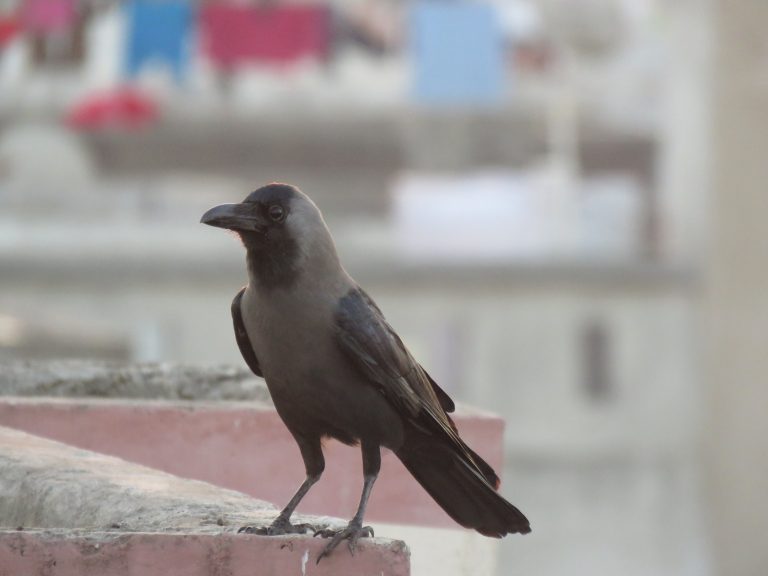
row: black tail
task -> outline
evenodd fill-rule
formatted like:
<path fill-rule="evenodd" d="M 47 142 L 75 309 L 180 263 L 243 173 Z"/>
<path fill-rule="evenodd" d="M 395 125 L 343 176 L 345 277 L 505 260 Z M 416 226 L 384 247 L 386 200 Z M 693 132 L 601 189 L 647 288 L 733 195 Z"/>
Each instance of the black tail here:
<path fill-rule="evenodd" d="M 515 506 L 508 502 L 494 490 L 498 485 L 498 477 L 489 465 L 468 448 L 470 458 L 450 441 L 411 429 L 403 446 L 397 453 L 400 460 L 428 493 L 456 522 L 465 527 L 474 529 L 486 536 L 501 537 L 509 533 L 527 533 L 531 531 L 529 521 Z"/>

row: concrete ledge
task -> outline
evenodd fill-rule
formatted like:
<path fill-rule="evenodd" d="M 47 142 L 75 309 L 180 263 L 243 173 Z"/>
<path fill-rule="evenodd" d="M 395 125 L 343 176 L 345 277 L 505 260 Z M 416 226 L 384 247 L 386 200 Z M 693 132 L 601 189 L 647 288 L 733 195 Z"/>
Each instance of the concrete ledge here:
<path fill-rule="evenodd" d="M 303 465 L 295 443 L 271 405 L 257 402 L 179 402 L 80 398 L 75 399 L 27 398 L 0 397 L 0 425 L 13 427 L 82 448 L 110 454 L 184 477 L 202 480 L 282 505 L 287 502 L 304 476 Z M 372 493 L 367 520 L 390 523 L 457 528 L 456 524 L 437 506 L 392 454 L 385 451 L 382 460 L 382 472 Z M 362 484 L 361 458 L 359 449 L 347 447 L 335 442 L 327 442 L 324 449 L 326 456 L 326 473 L 299 507 L 302 512 L 350 517 L 356 508 Z M 459 406 L 455 419 L 464 439 L 499 472 L 502 466 L 503 421 L 494 415 Z"/>
<path fill-rule="evenodd" d="M 254 376 L 247 368 L 228 366 L 194 366 L 170 363 L 127 363 L 75 360 L 22 361 L 0 359 L 0 394 L 11 396 L 128 398 L 143 399 L 232 401 L 255 400 L 270 403 L 270 397 L 264 381 Z"/>
<path fill-rule="evenodd" d="M 0 574 L 40 574 L 83 575 L 140 574 L 149 576 L 165 574 L 228 574 L 233 576 L 257 573 L 306 574 L 308 562 L 312 562 L 312 574 L 381 574 L 406 575 L 409 571 L 408 550 L 402 542 L 373 539 L 365 540 L 354 557 L 343 547 L 316 568 L 313 562 L 325 543 L 308 535 L 275 538 L 236 534 L 241 525 L 267 525 L 278 511 L 273 505 L 198 481 L 186 480 L 112 457 L 85 451 L 8 428 L 0 428 L 0 522 L 11 531 L 0 532 Z M 337 523 L 333 519 L 304 517 L 299 520 L 318 526 Z M 54 531 L 27 530 L 31 527 L 54 529 Z"/>
<path fill-rule="evenodd" d="M 18 576 L 110 576 L 114 575 L 159 576 L 175 575 L 194 576 L 312 575 L 317 576 L 409 576 L 408 551 L 400 541 L 368 541 L 360 543 L 357 553 L 352 557 L 344 546 L 316 566 L 315 561 L 325 542 L 309 537 L 259 537 L 228 534 L 215 535 L 197 534 L 166 534 L 136 533 L 132 534 L 44 532 L 38 531 L 0 531 L 0 574 Z"/>

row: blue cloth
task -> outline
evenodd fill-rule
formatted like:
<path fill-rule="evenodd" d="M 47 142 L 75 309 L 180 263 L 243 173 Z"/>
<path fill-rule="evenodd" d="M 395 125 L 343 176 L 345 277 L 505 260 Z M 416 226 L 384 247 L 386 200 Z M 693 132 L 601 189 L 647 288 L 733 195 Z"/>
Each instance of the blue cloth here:
<path fill-rule="evenodd" d="M 181 81 L 189 59 L 189 40 L 193 19 L 192 9 L 190 0 L 131 0 L 126 6 L 128 25 L 126 43 L 126 71 L 129 76 L 135 76 L 145 64 L 154 61 L 160 61 L 169 66 L 177 80 Z"/>
<path fill-rule="evenodd" d="M 420 0 L 412 6 L 410 16 L 411 52 L 413 67 L 412 96 L 420 103 L 431 105 L 486 105 L 498 103 L 503 95 L 505 75 L 503 34 L 495 9 L 490 5 L 477 1 L 453 0 Z"/>

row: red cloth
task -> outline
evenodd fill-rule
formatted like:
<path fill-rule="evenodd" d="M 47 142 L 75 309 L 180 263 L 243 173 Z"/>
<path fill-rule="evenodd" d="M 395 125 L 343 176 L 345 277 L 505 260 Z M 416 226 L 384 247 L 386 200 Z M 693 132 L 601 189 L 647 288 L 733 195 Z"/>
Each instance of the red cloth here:
<path fill-rule="evenodd" d="M 200 30 L 204 52 L 213 62 L 224 68 L 231 68 L 243 62 L 258 62 L 276 65 L 289 64 L 303 58 L 321 59 L 327 52 L 329 43 L 329 15 L 326 7 L 311 5 L 286 5 L 270 7 L 255 7 L 223 3 L 203 5 L 200 11 Z"/>
<path fill-rule="evenodd" d="M 150 125 L 158 119 L 158 110 L 156 104 L 146 96 L 130 88 L 123 88 L 112 92 L 90 96 L 75 105 L 67 114 L 65 120 L 70 127 L 80 130 L 95 130 L 111 128 L 120 129 L 135 129 Z"/>
<path fill-rule="evenodd" d="M 9 17 L 0 17 L 0 50 L 13 39 L 19 30 L 19 24 L 15 18 Z"/>

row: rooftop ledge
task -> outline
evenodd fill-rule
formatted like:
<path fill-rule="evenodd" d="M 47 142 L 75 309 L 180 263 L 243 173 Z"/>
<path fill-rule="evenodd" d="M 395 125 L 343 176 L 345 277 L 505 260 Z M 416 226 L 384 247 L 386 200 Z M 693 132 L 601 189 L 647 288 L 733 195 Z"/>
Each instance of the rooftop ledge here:
<path fill-rule="evenodd" d="M 432 500 L 389 451 L 382 451 L 382 468 L 365 517 L 379 535 L 393 538 L 362 541 L 359 552 L 353 559 L 344 545 L 316 567 L 313 560 L 324 544 L 318 539 L 298 536 L 269 538 L 236 534 L 239 526 L 268 523 L 285 503 L 305 476 L 299 449 L 272 407 L 263 381 L 233 367 L 200 367 L 165 364 L 124 364 L 84 361 L 34 362 L 0 361 L 0 427 L 0 455 L 0 566 L 15 574 L 48 574 L 55 564 L 57 575 L 130 573 L 129 568 L 141 574 L 242 574 L 245 566 L 260 573 L 323 574 L 490 576 L 495 573 L 498 541 L 458 527 Z M 357 507 L 362 481 L 360 450 L 331 441 L 325 443 L 326 472 L 299 506 L 299 512 L 349 519 Z M 464 438 L 496 469 L 501 471 L 503 422 L 497 415 L 459 405 L 454 418 Z M 92 480 L 107 481 L 134 490 L 136 507 L 132 510 L 94 490 Z M 30 475 L 23 492 L 38 495 L 25 503 L 14 496 L 21 493 L 19 462 L 28 468 L 37 457 L 36 472 Z M 182 483 L 188 490 L 211 491 L 207 503 L 183 494 Z M 298 518 L 313 524 L 343 522 L 327 516 Z M 77 466 L 50 468 L 56 458 L 70 461 L 77 456 Z M 158 502 L 156 495 L 170 492 L 176 499 L 173 504 Z M 29 491 L 33 477 L 51 487 Z M 120 474 L 108 474 L 113 463 L 121 462 Z M 30 444 L 47 449 L 28 450 Z"/>
<path fill-rule="evenodd" d="M 295 442 L 270 403 L 264 383 L 236 370 L 164 365 L 139 365 L 121 366 L 91 362 L 0 363 L 0 389 L 20 396 L 0 396 L 0 424 L 82 448 L 108 454 L 179 476 L 203 481 L 281 505 L 287 502 L 304 477 L 304 467 Z M 366 517 L 371 521 L 413 526 L 459 528 L 425 492 L 390 451 L 382 451 L 382 469 L 370 499 Z M 299 511 L 350 518 L 357 506 L 362 482 L 360 449 L 329 441 L 324 446 L 326 466 L 324 475 L 302 502 Z M 453 416 L 464 439 L 499 472 L 503 461 L 503 419 L 490 413 L 460 405 Z M 164 398 L 160 400 L 146 399 L 147 395 Z M 117 394 L 123 397 L 109 399 L 108 394 Z"/>
<path fill-rule="evenodd" d="M 377 574 L 403 576 L 410 574 L 409 551 L 403 542 L 378 538 L 362 540 L 354 557 L 342 546 L 317 566 L 315 561 L 326 542 L 309 536 L 266 537 L 236 533 L 242 525 L 266 526 L 277 513 L 275 506 L 207 483 L 186 479 L 7 428 L 0 428 L 0 520 L 0 564 L 9 574 L 79 576 L 125 574 L 129 566 L 145 576 L 229 574 L 233 576 L 252 575 L 255 567 L 263 574 L 307 574 L 311 563 L 311 574 Z M 304 516 L 300 520 L 315 525 L 344 525 L 341 520 Z"/>

